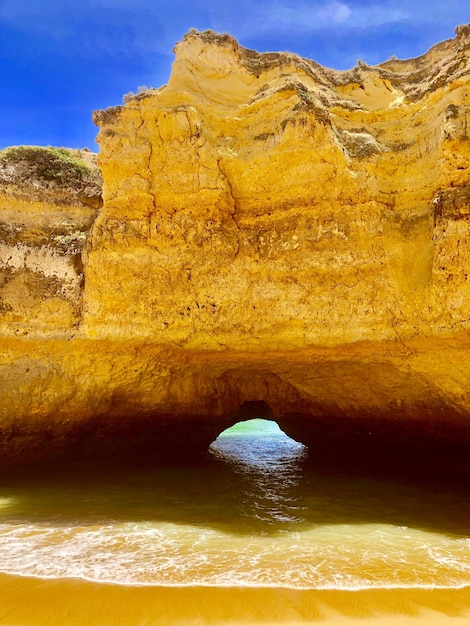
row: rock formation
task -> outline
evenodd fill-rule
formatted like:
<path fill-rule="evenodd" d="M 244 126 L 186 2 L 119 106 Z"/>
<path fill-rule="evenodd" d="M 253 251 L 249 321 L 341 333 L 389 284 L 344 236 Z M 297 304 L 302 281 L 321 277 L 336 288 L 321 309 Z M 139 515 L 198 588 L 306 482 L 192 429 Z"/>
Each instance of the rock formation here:
<path fill-rule="evenodd" d="M 288 53 L 259 54 L 241 47 L 231 36 L 190 31 L 178 45 L 169 85 L 125 98 L 125 105 L 96 112 L 104 204 L 94 220 L 97 203 L 80 215 L 56 201 L 54 212 L 34 198 L 27 184 L 4 191 L 5 243 L 24 274 L 3 288 L 1 385 L 5 401 L 0 409 L 4 463 L 86 453 L 90 454 L 188 455 L 205 450 L 217 434 L 238 419 L 257 415 L 274 417 L 286 432 L 309 445 L 313 457 L 342 455 L 415 459 L 420 456 L 465 472 L 470 440 L 470 138 L 470 27 L 458 27 L 455 39 L 438 44 L 419 59 L 389 61 L 373 67 L 360 63 L 350 71 L 335 71 Z M 70 223 L 81 234 L 93 222 L 75 274 L 79 252 L 60 260 L 54 245 L 68 237 L 52 225 Z M 8 211 L 16 210 L 19 222 L 34 213 L 20 239 L 13 233 Z M 48 284 L 31 294 L 31 270 Z M 41 264 L 26 247 L 42 241 Z M 6 277 L 13 263 L 2 259 Z M 46 229 L 48 237 L 28 232 Z"/>
<path fill-rule="evenodd" d="M 83 287 L 83 268 L 81 254 L 89 229 L 101 205 L 101 175 L 96 165 L 96 156 L 88 151 L 21 146 L 0 151 L 0 333 L 25 336 L 42 332 L 51 333 L 66 332 L 80 321 Z"/>

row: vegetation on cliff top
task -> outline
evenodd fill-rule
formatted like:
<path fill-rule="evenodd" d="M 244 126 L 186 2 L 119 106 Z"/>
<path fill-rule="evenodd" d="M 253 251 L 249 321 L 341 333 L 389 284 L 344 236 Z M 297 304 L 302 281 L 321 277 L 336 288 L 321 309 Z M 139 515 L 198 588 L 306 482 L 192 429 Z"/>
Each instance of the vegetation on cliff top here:
<path fill-rule="evenodd" d="M 81 187 L 89 185 L 93 185 L 101 187 L 102 183 L 101 173 L 90 159 L 85 159 L 82 151 L 63 148 L 31 146 L 13 146 L 0 151 L 0 184 L 18 184 L 32 179 L 46 183 L 52 183 L 62 187 Z"/>

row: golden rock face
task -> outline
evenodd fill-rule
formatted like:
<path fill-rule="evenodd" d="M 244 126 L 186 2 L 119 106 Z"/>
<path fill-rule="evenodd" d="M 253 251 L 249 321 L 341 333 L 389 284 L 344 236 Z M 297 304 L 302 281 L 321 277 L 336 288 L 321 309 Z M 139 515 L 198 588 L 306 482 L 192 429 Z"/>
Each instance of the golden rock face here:
<path fill-rule="evenodd" d="M 124 455 L 147 446 L 147 455 L 201 452 L 222 429 L 261 407 L 291 435 L 309 444 L 316 453 L 355 448 L 358 455 L 442 453 L 461 467 L 470 443 L 470 281 L 470 31 L 461 26 L 455 39 L 439 44 L 417 60 L 391 60 L 374 68 L 363 64 L 341 73 L 291 54 L 261 54 L 242 48 L 231 36 L 191 32 L 178 45 L 169 85 L 127 98 L 124 106 L 97 112 L 104 203 L 89 232 L 83 257 L 84 282 L 78 286 L 79 313 L 40 341 L 38 326 L 27 343 L 13 338 L 12 326 L 5 327 L 0 375 L 5 399 L 0 412 L 4 435 L 4 463 L 114 446 Z M 47 429 L 48 449 L 37 443 Z"/>
<path fill-rule="evenodd" d="M 466 273 L 470 260 L 468 208 L 470 151 L 466 125 L 470 114 L 469 53 L 466 35 L 439 45 L 422 58 L 411 61 L 390 61 L 374 68 L 361 65 L 348 72 L 335 72 L 293 55 L 258 54 L 241 48 L 231 37 L 191 33 L 176 48 L 176 59 L 168 86 L 130 98 L 124 106 L 94 115 L 99 126 L 100 162 L 105 177 L 105 204 L 90 238 L 87 268 L 85 329 L 92 336 L 141 336 L 160 343 L 197 348 L 289 349 L 315 345 L 335 345 L 361 340 L 405 339 L 417 335 L 447 336 L 469 329 L 470 291 Z"/>
<path fill-rule="evenodd" d="M 83 287 L 83 266 L 81 254 L 89 230 L 101 205 L 101 176 L 96 164 L 96 156 L 87 151 L 27 146 L 19 146 L 0 151 L 0 333 L 17 336 L 63 334 L 76 326 L 80 322 Z"/>

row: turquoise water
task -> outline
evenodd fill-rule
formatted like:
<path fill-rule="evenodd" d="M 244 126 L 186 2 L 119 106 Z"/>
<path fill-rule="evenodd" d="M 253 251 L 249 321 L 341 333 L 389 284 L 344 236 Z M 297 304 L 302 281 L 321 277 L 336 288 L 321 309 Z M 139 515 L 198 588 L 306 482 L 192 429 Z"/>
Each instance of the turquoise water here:
<path fill-rule="evenodd" d="M 96 581 L 135 585 L 159 585 L 268 586 L 304 589 L 344 589 L 404 587 L 461 587 L 470 585 L 470 509 L 466 486 L 423 481 L 405 482 L 400 479 L 338 474 L 320 474 L 308 464 L 306 447 L 286 437 L 272 421 L 262 430 L 263 420 L 249 420 L 226 432 L 213 443 L 199 466 L 146 469 L 60 470 L 3 473 L 0 479 L 0 570 L 6 573 L 51 578 L 76 577 Z"/>

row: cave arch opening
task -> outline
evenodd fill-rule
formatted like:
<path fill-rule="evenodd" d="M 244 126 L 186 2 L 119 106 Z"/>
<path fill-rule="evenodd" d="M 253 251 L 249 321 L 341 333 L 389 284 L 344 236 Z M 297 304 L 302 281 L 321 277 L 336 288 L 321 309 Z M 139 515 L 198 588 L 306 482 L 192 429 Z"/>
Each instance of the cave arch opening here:
<path fill-rule="evenodd" d="M 301 443 L 293 439 L 281 429 L 269 406 L 264 402 L 255 401 L 243 403 L 229 426 L 223 430 L 209 446 L 209 453 L 219 460 L 237 466 L 277 470 L 283 465 L 291 463 L 295 464 L 305 459 L 307 455 L 307 447 Z"/>
<path fill-rule="evenodd" d="M 216 470 L 223 479 L 225 487 L 229 491 L 233 506 L 245 523 L 261 524 L 264 529 L 271 526 L 275 527 L 298 520 L 299 511 L 298 496 L 304 473 L 304 462 L 307 456 L 307 447 L 291 438 L 282 430 L 270 411 L 263 411 L 264 417 L 251 413 L 252 406 L 243 406 L 230 426 L 222 431 L 209 447 L 209 453 L 216 466 Z"/>

